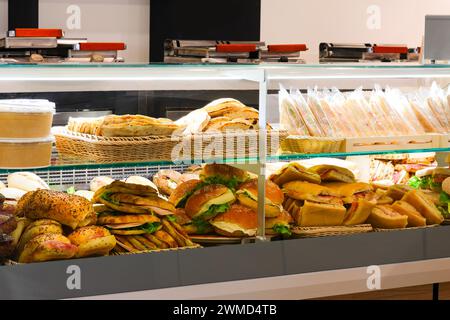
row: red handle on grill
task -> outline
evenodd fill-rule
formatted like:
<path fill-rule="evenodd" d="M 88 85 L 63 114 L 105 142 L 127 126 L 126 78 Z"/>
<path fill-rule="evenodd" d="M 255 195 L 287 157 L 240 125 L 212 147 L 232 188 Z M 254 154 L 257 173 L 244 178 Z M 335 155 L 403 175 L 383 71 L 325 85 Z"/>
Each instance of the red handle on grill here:
<path fill-rule="evenodd" d="M 79 50 L 82 51 L 113 51 L 123 50 L 127 49 L 125 43 L 116 43 L 96 42 L 89 42 L 85 43 L 80 43 L 79 46 Z"/>
<path fill-rule="evenodd" d="M 271 52 L 292 52 L 307 51 L 308 49 L 306 45 L 307 44 L 280 44 L 278 45 L 268 45 L 268 51 Z"/>
<path fill-rule="evenodd" d="M 257 50 L 257 48 L 255 44 L 218 44 L 220 45 L 216 45 L 216 51 L 219 52 L 228 53 L 232 53 L 253 52 Z"/>
<path fill-rule="evenodd" d="M 28 28 L 18 28 L 16 29 L 15 30 L 15 36 L 18 37 L 51 37 L 62 38 L 63 36 L 63 31 L 60 29 L 48 29 Z"/>
<path fill-rule="evenodd" d="M 408 53 L 408 49 L 407 47 L 395 46 L 374 46 L 373 48 L 373 52 L 376 53 L 382 54 L 395 53 L 402 54 L 406 54 Z"/>

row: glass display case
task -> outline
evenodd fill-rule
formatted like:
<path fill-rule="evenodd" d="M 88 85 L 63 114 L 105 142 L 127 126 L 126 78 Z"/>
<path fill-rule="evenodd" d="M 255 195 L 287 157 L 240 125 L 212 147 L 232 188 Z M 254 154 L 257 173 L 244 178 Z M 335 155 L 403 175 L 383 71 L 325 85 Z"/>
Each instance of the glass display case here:
<path fill-rule="evenodd" d="M 70 258 L 39 262 L 35 255 L 19 261 L 27 242 L 19 234 L 15 250 L 0 265 L 0 298 L 73 298 L 94 296 L 148 298 L 268 297 L 277 294 L 282 298 L 308 298 L 367 291 L 367 266 L 380 265 L 384 288 L 419 285 L 427 281 L 442 282 L 450 280 L 442 271 L 450 262 L 450 250 L 445 246 L 450 234 L 441 209 L 437 222 L 428 216 L 438 210 L 439 194 L 428 185 L 420 181 L 424 177 L 434 177 L 431 171 L 418 178 L 416 171 L 443 169 L 435 176 L 448 176 L 450 117 L 447 96 L 450 68 L 442 66 L 262 65 L 124 65 L 0 65 L 0 95 L 0 112 L 13 131 L 24 133 L 25 129 L 14 130 L 4 114 L 19 113 L 31 103 L 17 100 L 35 98 L 51 100 L 57 95 L 55 120 L 64 109 L 57 104 L 66 96 L 82 106 L 59 123 L 54 123 L 51 133 L 54 140 L 48 163 L 33 165 L 37 157 L 33 150 L 3 149 L 0 159 L 0 191 L 15 208 L 24 229 L 43 219 L 53 219 L 64 225 L 59 233 L 69 238 L 67 245 L 79 247 Z M 97 223 L 109 230 L 120 244 L 107 252 L 77 256 L 82 248 L 72 234 L 81 224 L 71 225 L 58 215 L 67 210 L 62 207 L 52 215 L 40 213 L 42 205 L 24 198 L 25 191 L 36 192 L 35 183 L 42 184 L 71 203 L 78 201 L 72 195 L 94 198 L 87 204 L 96 206 Z M 157 237 L 146 221 L 146 233 L 132 234 L 114 231 L 136 229 L 136 221 L 116 230 L 118 222 L 99 223 L 101 217 L 111 211 L 132 214 L 149 214 L 161 220 L 162 230 L 179 242 L 173 246 Z M 226 188 L 218 195 L 232 197 L 211 202 L 200 198 L 193 201 L 217 209 L 213 218 L 204 219 L 211 231 L 201 235 L 199 224 L 193 233 L 188 225 L 198 223 L 197 214 L 188 214 L 189 223 L 178 217 L 186 215 L 189 199 L 205 192 L 211 185 Z M 176 97 L 176 105 L 186 112 L 161 114 L 153 115 L 151 97 Z M 96 101 L 104 102 L 103 108 L 119 115 L 83 113 L 83 105 L 97 94 Z M 432 193 L 423 203 L 432 203 L 432 210 L 402 197 L 409 193 Z M 184 203 L 171 195 L 185 182 L 200 179 L 199 185 L 183 191 Z M 240 221 L 226 221 L 224 216 L 235 209 L 234 216 L 250 216 L 251 227 L 243 227 Z M 399 227 L 372 217 L 375 209 L 381 210 L 380 215 L 398 216 Z M 0 138 L 0 146 L 34 142 L 10 138 Z M 393 209 L 399 200 L 414 208 L 403 214 Z M 111 191 L 110 181 L 121 180 L 120 191 Z M 413 226 L 408 215 L 418 215 L 420 222 Z M 173 174 L 194 177 L 185 181 L 174 179 Z M 350 184 L 369 189 L 348 191 Z M 112 101 L 120 96 L 120 107 L 111 107 Z M 17 229 L 2 236 L 9 242 Z M 136 198 L 110 197 L 111 194 L 125 194 Z M 34 181 L 17 183 L 18 175 Z M 106 187 L 98 193 L 92 184 Z M 156 198 L 165 205 L 146 202 Z M 392 195 L 397 187 L 404 193 Z M 209 163 L 210 169 L 198 167 Z M 174 100 L 162 99 L 169 105 Z M 34 127 L 28 118 L 27 127 Z"/>

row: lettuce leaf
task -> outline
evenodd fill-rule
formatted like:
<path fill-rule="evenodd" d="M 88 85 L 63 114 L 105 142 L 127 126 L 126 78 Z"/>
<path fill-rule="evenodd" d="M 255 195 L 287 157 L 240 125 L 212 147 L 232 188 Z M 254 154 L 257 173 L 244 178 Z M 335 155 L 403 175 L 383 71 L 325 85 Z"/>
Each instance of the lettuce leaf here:
<path fill-rule="evenodd" d="M 74 186 L 69 187 L 66 191 L 66 193 L 72 195 L 76 193 L 76 190 Z"/>
<path fill-rule="evenodd" d="M 241 183 L 241 181 L 236 177 L 231 178 L 233 179 L 224 179 L 223 177 L 217 176 L 212 176 L 214 177 L 209 177 L 197 184 L 195 188 L 193 188 L 190 192 L 186 193 L 182 200 L 180 201 L 176 207 L 177 208 L 184 208 L 186 205 L 187 200 L 192 196 L 192 194 L 206 186 L 216 184 L 224 185 L 233 191 L 233 193 L 235 192 L 237 188 Z"/>
<path fill-rule="evenodd" d="M 161 229 L 161 223 L 159 222 L 154 222 L 152 223 L 147 223 L 143 225 L 137 227 L 133 227 L 121 229 L 121 230 L 125 231 L 138 230 L 143 230 L 147 232 L 145 233 L 153 233 Z"/>
<path fill-rule="evenodd" d="M 421 179 L 419 177 L 415 176 L 413 176 L 413 177 L 409 179 L 408 184 L 410 186 L 415 189 L 420 189 L 421 183 Z"/>
<path fill-rule="evenodd" d="M 230 205 L 228 204 L 222 204 L 218 205 L 211 205 L 208 210 L 201 214 L 201 216 L 197 218 L 199 219 L 204 220 L 209 220 L 213 218 L 218 214 L 226 212 L 230 207 Z"/>
<path fill-rule="evenodd" d="M 192 223 L 197 229 L 197 233 L 200 234 L 204 234 L 208 233 L 212 231 L 212 225 L 208 222 L 200 219 L 196 219 L 192 221 Z"/>
<path fill-rule="evenodd" d="M 177 220 L 177 219 L 175 215 L 168 215 L 167 214 L 166 219 L 171 222 L 176 222 Z"/>
<path fill-rule="evenodd" d="M 438 185 L 440 184 L 433 182 L 433 177 L 429 175 L 430 176 L 425 176 L 421 178 L 420 178 L 416 176 L 412 177 L 408 182 L 408 185 L 414 188 L 415 189 L 433 189 L 440 186 Z"/>
<path fill-rule="evenodd" d="M 155 223 L 147 223 L 139 227 L 137 227 L 151 234 L 159 230 L 161 225 L 161 223 L 157 222 L 153 222 Z M 129 228 L 132 229 L 134 228 Z"/>
<path fill-rule="evenodd" d="M 441 192 L 439 201 L 443 204 L 450 204 L 450 195 L 446 194 L 448 193 L 442 192 Z"/>
<path fill-rule="evenodd" d="M 444 218 L 449 219 L 450 217 L 450 195 L 444 192 L 441 192 L 439 202 L 440 200 L 440 206 L 438 206 L 438 208 L 444 217 Z"/>
<path fill-rule="evenodd" d="M 227 186 L 230 189 L 234 192 L 238 186 L 241 182 L 238 178 L 234 176 L 230 179 L 226 179 L 220 176 L 212 176 L 205 179 L 204 180 L 204 185 L 219 184 Z"/>
<path fill-rule="evenodd" d="M 283 236 L 290 237 L 292 234 L 290 227 L 282 224 L 276 224 L 272 229 L 277 233 Z"/>
<path fill-rule="evenodd" d="M 104 193 L 99 197 L 106 201 L 116 205 L 120 205 L 120 203 L 111 199 L 110 196 L 113 194 L 111 193 Z"/>

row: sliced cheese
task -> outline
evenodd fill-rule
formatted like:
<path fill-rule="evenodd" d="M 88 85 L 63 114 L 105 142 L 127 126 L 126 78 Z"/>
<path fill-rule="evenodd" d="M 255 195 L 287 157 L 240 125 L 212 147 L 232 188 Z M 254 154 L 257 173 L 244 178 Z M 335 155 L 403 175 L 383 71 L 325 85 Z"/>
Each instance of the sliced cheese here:
<path fill-rule="evenodd" d="M 255 201 L 258 201 L 258 198 L 254 194 L 249 191 L 245 189 L 244 190 L 240 190 L 235 193 L 240 194 L 242 194 Z M 280 205 L 274 204 L 270 199 L 266 197 L 265 200 L 265 204 L 268 205 L 278 207 L 280 207 Z"/>
<path fill-rule="evenodd" d="M 219 205 L 229 203 L 235 200 L 234 194 L 230 191 L 232 190 L 228 190 L 227 192 L 220 196 L 212 199 L 206 202 L 201 208 L 198 213 L 198 215 L 199 215 L 205 212 L 213 205 Z"/>
<path fill-rule="evenodd" d="M 239 225 L 221 221 L 222 222 L 212 222 L 213 226 L 214 226 L 219 229 L 229 233 L 232 233 L 240 231 L 245 234 L 249 236 L 255 236 L 256 234 L 257 229 L 245 229 L 240 227 Z"/>

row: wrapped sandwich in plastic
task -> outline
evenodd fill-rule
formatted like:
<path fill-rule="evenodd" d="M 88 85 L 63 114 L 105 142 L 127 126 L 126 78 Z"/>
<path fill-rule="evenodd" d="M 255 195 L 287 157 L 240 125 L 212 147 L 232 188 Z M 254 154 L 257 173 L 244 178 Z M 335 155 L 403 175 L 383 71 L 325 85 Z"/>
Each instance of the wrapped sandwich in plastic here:
<path fill-rule="evenodd" d="M 302 116 L 299 110 L 298 106 L 291 96 L 282 85 L 280 85 L 279 96 L 279 103 L 280 121 L 281 129 L 287 130 L 289 134 L 305 136 L 309 136 L 309 132 L 306 126 Z"/>
<path fill-rule="evenodd" d="M 311 136 L 315 136 L 322 137 L 326 135 L 317 121 L 307 102 L 299 90 L 294 90 L 296 91 L 291 91 L 291 96 L 295 102 L 306 126 Z"/>
<path fill-rule="evenodd" d="M 350 93 L 347 98 L 345 106 L 352 114 L 351 120 L 356 130 L 359 137 L 366 137 L 379 136 L 380 134 L 378 133 L 370 116 L 368 103 L 364 96 L 362 89 L 358 87 L 358 89 Z"/>
<path fill-rule="evenodd" d="M 380 86 L 376 85 L 374 90 L 372 94 L 372 98 L 374 102 L 378 107 L 381 113 L 382 118 L 389 130 L 385 132 L 385 135 L 408 135 L 410 132 L 408 126 L 405 122 L 398 110 L 396 106 L 391 103 L 387 98 L 385 93 Z"/>
<path fill-rule="evenodd" d="M 328 89 L 324 89 L 319 99 L 320 106 L 325 114 L 327 114 L 329 124 L 333 132 L 333 136 L 340 137 L 347 137 L 347 132 L 344 122 L 340 120 L 339 116 L 331 106 L 333 102 L 332 100 L 330 91 Z"/>
<path fill-rule="evenodd" d="M 447 99 L 446 100 L 443 90 L 434 81 L 430 89 L 426 89 L 422 88 L 419 92 L 421 93 L 423 98 L 427 101 L 428 106 L 431 111 L 433 115 L 437 120 L 442 128 L 447 132 L 449 132 L 450 111 Z"/>
<path fill-rule="evenodd" d="M 440 124 L 439 122 L 434 116 L 423 96 L 422 96 L 417 92 L 409 96 L 409 101 L 412 108 L 418 120 L 424 129 L 428 133 L 440 133 L 444 132 L 444 128 Z"/>
<path fill-rule="evenodd" d="M 357 137 L 358 135 L 357 131 L 352 121 L 351 122 L 352 117 L 351 113 L 346 107 L 346 99 L 345 95 L 336 88 L 332 88 L 330 94 L 327 99 L 330 107 L 336 115 L 336 117 L 338 120 L 338 125 L 341 132 L 338 136 L 351 137 Z"/>
<path fill-rule="evenodd" d="M 307 101 L 308 105 L 316 120 L 323 132 L 324 136 L 331 137 L 335 135 L 335 133 L 332 127 L 328 118 L 328 114 L 324 111 L 320 102 L 319 94 L 316 87 L 315 89 L 308 88 L 307 93 Z"/>
<path fill-rule="evenodd" d="M 396 110 L 400 114 L 400 118 L 405 122 L 409 130 L 408 134 L 421 134 L 426 133 L 424 129 L 417 118 L 413 109 L 407 98 L 402 93 L 399 89 L 392 89 L 386 86 L 385 95 L 386 93 L 386 98 L 388 102 L 391 106 L 395 106 Z"/>

